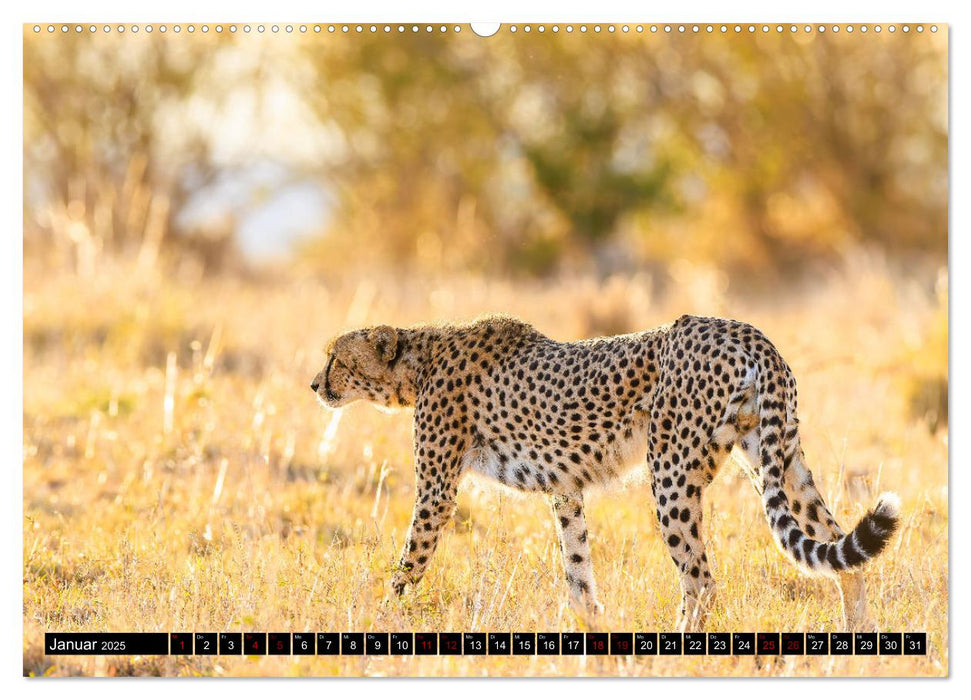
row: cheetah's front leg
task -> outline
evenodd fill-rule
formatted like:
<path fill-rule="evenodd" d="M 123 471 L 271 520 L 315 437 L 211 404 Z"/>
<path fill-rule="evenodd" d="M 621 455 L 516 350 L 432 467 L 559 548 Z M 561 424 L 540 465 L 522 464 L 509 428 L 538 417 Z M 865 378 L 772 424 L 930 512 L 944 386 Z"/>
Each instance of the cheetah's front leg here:
<path fill-rule="evenodd" d="M 424 419 L 427 414 L 421 403 L 416 411 L 415 430 L 415 462 L 416 472 L 415 501 L 411 524 L 392 581 L 392 588 L 397 595 L 401 595 L 408 584 L 417 584 L 421 579 L 437 547 L 442 530 L 454 513 L 461 472 L 459 457 L 463 448 L 463 442 L 457 437 L 452 441 L 431 429 L 433 423 Z"/>
<path fill-rule="evenodd" d="M 563 561 L 566 579 L 570 592 L 571 605 L 579 611 L 597 613 L 603 612 L 603 605 L 598 602 L 583 507 L 582 493 L 574 495 L 554 495 L 551 500 Z"/>
<path fill-rule="evenodd" d="M 444 526 L 453 515 L 456 505 L 456 488 L 452 487 L 444 489 L 432 488 L 422 488 L 420 484 L 417 490 L 411 525 L 395 572 L 392 579 L 392 588 L 397 595 L 402 595 L 407 584 L 417 584 L 421 579 L 436 549 Z M 421 483 L 421 471 L 417 478 Z"/>

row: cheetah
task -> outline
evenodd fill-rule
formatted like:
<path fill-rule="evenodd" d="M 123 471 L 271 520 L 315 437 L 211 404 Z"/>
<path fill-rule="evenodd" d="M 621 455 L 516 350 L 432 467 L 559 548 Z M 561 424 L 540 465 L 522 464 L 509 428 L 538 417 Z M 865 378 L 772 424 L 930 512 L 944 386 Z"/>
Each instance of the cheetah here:
<path fill-rule="evenodd" d="M 384 325 L 343 333 L 329 344 L 325 366 L 310 383 L 319 401 L 332 409 L 362 399 L 390 408 L 414 407 L 415 500 L 411 525 L 391 583 L 396 595 L 420 581 L 436 549 L 443 527 L 453 514 L 460 480 L 466 472 L 478 472 L 514 489 L 545 494 L 550 501 L 572 607 L 584 614 L 600 612 L 584 510 L 584 491 L 615 481 L 646 458 L 661 532 L 680 577 L 679 631 L 703 630 L 715 590 L 702 533 L 702 495 L 732 451 L 747 467 L 761 498 L 774 541 L 786 557 L 806 573 L 828 575 L 839 582 L 844 628 L 872 629 L 861 567 L 886 548 L 900 521 L 898 496 L 886 492 L 848 535 L 836 522 L 815 484 L 800 443 L 795 378 L 774 345 L 754 326 L 733 320 L 687 316 L 650 331 L 572 342 L 556 342 L 519 319 L 491 315 L 466 324 L 396 328 Z"/>

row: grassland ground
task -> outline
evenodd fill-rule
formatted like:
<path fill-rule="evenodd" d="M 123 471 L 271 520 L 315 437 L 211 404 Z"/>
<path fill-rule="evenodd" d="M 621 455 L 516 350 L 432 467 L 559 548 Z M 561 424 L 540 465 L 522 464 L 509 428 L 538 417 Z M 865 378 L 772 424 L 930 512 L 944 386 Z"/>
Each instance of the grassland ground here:
<path fill-rule="evenodd" d="M 662 296 L 644 276 L 517 283 L 458 277 L 408 282 L 387 276 L 327 282 L 308 277 L 251 278 L 137 268 L 134 261 L 104 259 L 85 276 L 27 259 L 24 268 L 24 658 L 24 675 L 531 675 L 939 676 L 948 674 L 948 480 L 946 279 L 930 284 L 899 277 L 878 260 L 864 259 L 802 291 L 757 298 L 729 294 L 717 272 L 688 268 Z M 821 490 L 843 526 L 855 523 L 881 490 L 895 490 L 903 500 L 903 530 L 869 570 L 870 602 L 881 630 L 928 632 L 929 652 L 925 657 L 453 657 L 48 657 L 42 649 L 44 631 L 661 631 L 673 628 L 678 598 L 676 575 L 659 532 L 645 475 L 587 500 L 592 549 L 605 615 L 591 622 L 570 612 L 548 503 L 470 479 L 424 582 L 399 600 L 388 596 L 391 568 L 409 523 L 413 483 L 410 413 L 386 415 L 360 404 L 334 414 L 319 407 L 307 386 L 321 365 L 325 340 L 349 326 L 386 321 L 398 325 L 499 311 L 516 314 L 558 340 L 650 328 L 687 313 L 731 316 L 757 325 L 773 340 L 797 376 L 804 447 Z M 712 570 L 720 586 L 710 624 L 711 631 L 832 631 L 839 627 L 839 600 L 833 582 L 803 577 L 773 546 L 758 496 L 739 469 L 727 466 L 706 495 L 705 520 Z"/>

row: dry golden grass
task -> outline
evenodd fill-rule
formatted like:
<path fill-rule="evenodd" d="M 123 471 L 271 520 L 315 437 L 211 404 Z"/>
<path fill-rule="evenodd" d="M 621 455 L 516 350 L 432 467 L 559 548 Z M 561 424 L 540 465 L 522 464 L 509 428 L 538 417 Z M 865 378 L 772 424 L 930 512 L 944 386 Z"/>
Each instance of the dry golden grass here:
<path fill-rule="evenodd" d="M 407 285 L 389 277 L 335 285 L 283 276 L 277 281 L 193 277 L 190 270 L 169 274 L 103 259 L 86 279 L 25 260 L 24 341 L 24 674 L 46 675 L 932 675 L 948 673 L 948 453 L 946 425 L 914 413 L 910 358 L 932 356 L 946 389 L 946 297 L 890 275 L 880 263 L 861 257 L 851 275 L 835 275 L 804 295 L 745 301 L 724 295 L 718 274 L 686 265 L 678 268 L 679 286 L 658 302 L 645 279 L 517 285 L 461 279 Z M 749 321 L 764 330 L 791 364 L 799 381 L 804 444 L 818 483 L 843 525 L 853 524 L 881 490 L 896 490 L 903 498 L 904 526 L 889 551 L 869 569 L 870 604 L 882 630 L 928 632 L 927 657 L 716 658 L 712 657 L 261 657 L 46 657 L 42 649 L 43 631 L 563 631 L 588 629 L 569 609 L 547 502 L 467 481 L 454 519 L 422 585 L 400 600 L 387 597 L 390 570 L 409 522 L 413 486 L 409 414 L 387 415 L 356 405 L 337 415 L 320 409 L 308 387 L 328 336 L 352 324 L 470 317 L 487 311 L 512 312 L 559 339 L 659 325 L 687 312 L 726 315 Z M 839 626 L 838 594 L 832 582 L 802 577 L 773 547 L 755 490 L 736 469 L 725 468 L 707 494 L 705 520 L 714 575 L 721 585 L 710 626 L 715 631 L 835 630 Z M 595 628 L 614 631 L 671 630 L 677 603 L 677 579 L 656 524 L 649 485 L 644 480 L 590 498 L 588 514 L 596 572 L 607 612 Z M 943 322 L 943 347 L 927 347 L 926 338 L 939 336 Z"/>

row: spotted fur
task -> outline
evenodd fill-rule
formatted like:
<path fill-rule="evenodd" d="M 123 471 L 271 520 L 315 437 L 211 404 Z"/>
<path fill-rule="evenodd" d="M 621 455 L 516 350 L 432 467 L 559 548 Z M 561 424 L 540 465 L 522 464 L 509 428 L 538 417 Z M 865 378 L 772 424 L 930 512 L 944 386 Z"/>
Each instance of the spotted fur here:
<path fill-rule="evenodd" d="M 897 496 L 885 494 L 849 535 L 840 529 L 815 485 L 801 449 L 796 412 L 796 384 L 792 372 L 770 341 L 752 325 L 730 320 L 684 316 L 672 324 L 646 332 L 568 343 L 553 341 L 524 322 L 495 315 L 464 325 L 427 326 L 405 329 L 380 326 L 346 333 L 332 342 L 324 368 L 311 385 L 323 403 L 335 408 L 360 398 L 391 407 L 414 407 L 415 501 L 412 523 L 392 585 L 397 594 L 420 580 L 436 548 L 443 527 L 453 514 L 460 479 L 468 471 L 480 472 L 512 488 L 548 494 L 553 511 L 572 603 L 581 610 L 599 611 L 582 496 L 590 486 L 611 483 L 647 456 L 658 521 L 681 580 L 680 629 L 703 629 L 714 589 L 702 534 L 702 496 L 733 448 L 748 462 L 776 544 L 795 563 L 809 573 L 831 574 L 840 580 L 847 628 L 870 627 L 861 567 L 884 549 L 899 524 Z"/>

